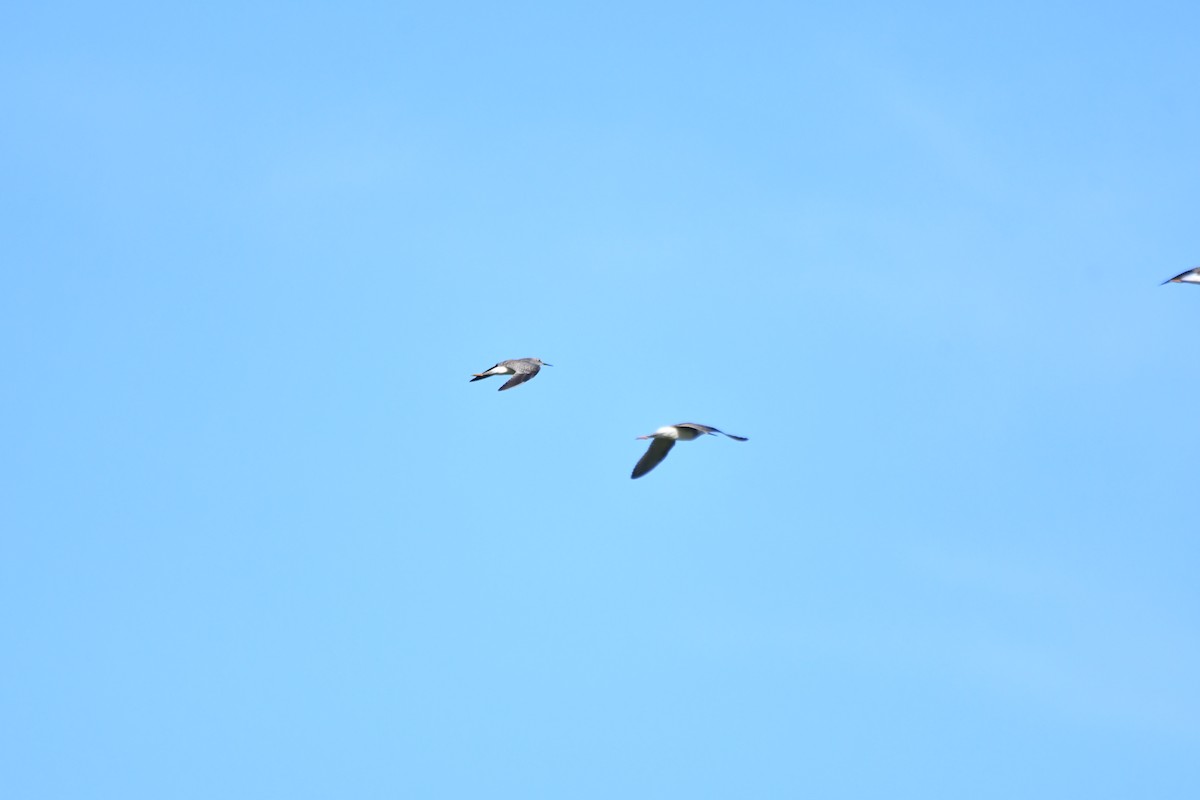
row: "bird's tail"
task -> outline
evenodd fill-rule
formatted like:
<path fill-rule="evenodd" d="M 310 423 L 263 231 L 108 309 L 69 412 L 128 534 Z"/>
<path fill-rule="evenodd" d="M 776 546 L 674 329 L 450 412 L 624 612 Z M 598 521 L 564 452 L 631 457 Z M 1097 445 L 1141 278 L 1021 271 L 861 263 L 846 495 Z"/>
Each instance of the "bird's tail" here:
<path fill-rule="evenodd" d="M 490 376 L 484 374 L 472 374 L 474 375 L 469 382 L 474 382 L 485 378 Z"/>

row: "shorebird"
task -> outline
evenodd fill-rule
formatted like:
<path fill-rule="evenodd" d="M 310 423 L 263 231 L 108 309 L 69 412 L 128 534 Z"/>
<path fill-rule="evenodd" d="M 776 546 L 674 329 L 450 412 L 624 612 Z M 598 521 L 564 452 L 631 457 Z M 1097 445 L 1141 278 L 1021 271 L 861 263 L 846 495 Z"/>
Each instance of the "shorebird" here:
<path fill-rule="evenodd" d="M 1200 284 L 1200 267 L 1195 267 L 1163 282 L 1162 286 L 1169 282 L 1184 283 L 1191 283 Z"/>
<path fill-rule="evenodd" d="M 524 358 L 503 361 L 480 373 L 475 373 L 470 382 L 477 381 L 495 375 L 512 375 L 513 377 L 500 387 L 498 391 L 506 390 L 532 379 L 539 371 L 541 366 L 554 366 L 544 362 L 537 358 Z"/>
<path fill-rule="evenodd" d="M 649 448 L 633 469 L 631 478 L 636 479 L 648 473 L 663 460 L 672 448 L 677 440 L 689 441 L 706 434 L 710 435 L 721 434 L 737 441 L 747 441 L 747 437 L 731 435 L 712 427 L 695 423 L 680 423 L 675 425 L 661 427 L 652 434 L 637 437 L 637 439 L 653 439 Z"/>

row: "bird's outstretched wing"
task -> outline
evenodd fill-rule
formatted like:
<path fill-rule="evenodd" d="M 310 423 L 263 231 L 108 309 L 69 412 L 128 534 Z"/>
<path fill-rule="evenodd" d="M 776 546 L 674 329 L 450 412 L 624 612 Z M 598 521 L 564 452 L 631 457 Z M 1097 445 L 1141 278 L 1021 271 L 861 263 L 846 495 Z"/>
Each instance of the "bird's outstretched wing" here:
<path fill-rule="evenodd" d="M 519 372 L 513 375 L 505 384 L 500 387 L 498 391 L 503 391 L 509 389 L 529 380 L 538 373 L 538 369 L 534 368 L 531 372 Z"/>
<path fill-rule="evenodd" d="M 659 464 L 667 455 L 676 442 L 672 439 L 654 438 L 643 456 L 634 467 L 631 478 L 636 479 L 646 474 Z"/>
<path fill-rule="evenodd" d="M 689 428 L 701 431 L 707 434 L 720 434 L 732 439 L 739 441 L 747 441 L 749 438 L 726 433 L 714 427 L 709 426 L 696 423 L 679 423 L 674 427 L 681 428 Z"/>
<path fill-rule="evenodd" d="M 1172 282 L 1185 282 L 1200 283 L 1200 268 L 1192 268 L 1164 281 L 1162 285 Z"/>
<path fill-rule="evenodd" d="M 492 372 L 502 364 L 498 363 L 479 373 L 475 373 L 469 382 L 472 382 L 484 379 L 497 373 Z"/>
<path fill-rule="evenodd" d="M 524 359 L 518 359 L 505 362 L 501 362 L 504 366 L 514 370 L 515 374 L 504 385 L 500 387 L 499 391 L 503 391 L 518 385 L 529 380 L 540 372 L 540 365 Z"/>

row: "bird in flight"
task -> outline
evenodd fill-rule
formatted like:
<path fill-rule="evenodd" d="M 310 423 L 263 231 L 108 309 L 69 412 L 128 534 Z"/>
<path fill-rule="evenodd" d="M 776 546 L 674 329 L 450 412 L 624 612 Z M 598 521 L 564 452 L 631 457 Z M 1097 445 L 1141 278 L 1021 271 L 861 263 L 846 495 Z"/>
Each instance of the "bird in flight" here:
<path fill-rule="evenodd" d="M 541 366 L 554 366 L 544 362 L 537 358 L 525 358 L 502 361 L 480 373 L 474 373 L 470 383 L 495 375 L 513 375 L 510 379 L 500 387 L 498 391 L 506 390 L 532 379 L 540 370 Z"/>
<path fill-rule="evenodd" d="M 1162 285 L 1172 282 L 1181 283 L 1191 283 L 1200 284 L 1200 266 L 1186 271 L 1174 277 L 1164 281 Z"/>
<path fill-rule="evenodd" d="M 634 467 L 631 478 L 636 479 L 643 476 L 657 466 L 667 455 L 677 440 L 689 441 L 706 434 L 711 435 L 720 434 L 738 441 L 747 441 L 747 437 L 736 436 L 712 427 L 695 423 L 680 423 L 675 425 L 661 427 L 652 434 L 636 437 L 640 439 L 652 439 L 651 444 L 646 452 Z"/>

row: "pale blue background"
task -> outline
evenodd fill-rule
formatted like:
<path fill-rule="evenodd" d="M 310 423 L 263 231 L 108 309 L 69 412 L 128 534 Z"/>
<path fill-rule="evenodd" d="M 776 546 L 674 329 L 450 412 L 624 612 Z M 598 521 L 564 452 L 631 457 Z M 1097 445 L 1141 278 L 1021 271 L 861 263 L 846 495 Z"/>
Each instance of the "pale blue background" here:
<path fill-rule="evenodd" d="M 1197 4 L 571 3 L 46 3 L 9 8 L 1 34 L 0 352 L 4 366 L 0 586 L 0 795 L 13 798 L 1190 798 L 1200 796 L 1200 524 L 1197 504 L 1200 287 L 1158 283 L 1199 262 L 1200 86 Z M 685 443 L 644 480 L 627 477 L 646 444 L 633 437 L 687 419 L 751 437 Z M 513 392 L 467 378 L 498 360 L 529 355 L 556 365 Z"/>

